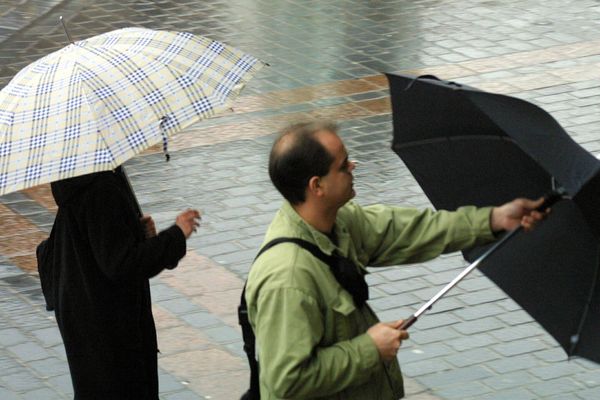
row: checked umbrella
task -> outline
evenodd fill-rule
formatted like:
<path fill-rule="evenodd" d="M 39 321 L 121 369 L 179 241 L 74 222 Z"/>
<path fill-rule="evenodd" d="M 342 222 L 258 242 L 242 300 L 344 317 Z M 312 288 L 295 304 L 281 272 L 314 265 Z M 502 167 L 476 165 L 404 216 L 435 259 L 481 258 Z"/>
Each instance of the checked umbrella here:
<path fill-rule="evenodd" d="M 99 171 L 114 169 L 143 150 L 162 141 L 166 149 L 167 137 L 202 119 L 209 118 L 228 108 L 244 86 L 264 64 L 255 58 L 223 43 L 189 33 L 161 31 L 138 28 L 125 28 L 73 43 L 34 62 L 23 69 L 0 92 L 0 195 L 45 183 Z"/>

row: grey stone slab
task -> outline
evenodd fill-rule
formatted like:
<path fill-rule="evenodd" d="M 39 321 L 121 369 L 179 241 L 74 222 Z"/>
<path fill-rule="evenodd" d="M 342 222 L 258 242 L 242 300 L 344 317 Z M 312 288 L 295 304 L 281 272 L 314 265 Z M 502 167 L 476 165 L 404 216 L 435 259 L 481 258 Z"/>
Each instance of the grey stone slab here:
<path fill-rule="evenodd" d="M 476 381 L 463 384 L 460 384 L 444 387 L 436 391 L 437 394 L 443 398 L 451 400 L 454 399 L 465 399 L 465 397 L 478 397 L 485 394 L 489 393 L 493 390 L 491 388 Z"/>
<path fill-rule="evenodd" d="M 215 342 L 221 344 L 239 341 L 241 337 L 241 333 L 227 325 L 223 325 L 221 326 L 208 328 L 203 330 L 204 334 L 205 334 Z"/>
<path fill-rule="evenodd" d="M 16 328 L 9 328 L 7 329 L 0 330 L 0 343 L 4 347 L 12 346 L 18 344 L 25 343 L 31 339 L 24 335 L 22 331 Z"/>
<path fill-rule="evenodd" d="M 466 335 L 470 335 L 483 332 L 487 332 L 495 330 L 500 328 L 504 326 L 496 317 L 486 317 L 461 323 L 456 325 L 455 328 L 458 331 Z"/>
<path fill-rule="evenodd" d="M 57 326 L 50 327 L 31 331 L 31 334 L 37 338 L 44 347 L 49 347 L 54 346 L 58 344 L 62 344 L 62 338 L 59 331 Z"/>
<path fill-rule="evenodd" d="M 166 393 L 182 391 L 186 389 L 185 385 L 182 384 L 180 380 L 177 379 L 173 376 L 169 374 L 165 373 L 159 373 L 159 392 L 164 395 Z"/>
<path fill-rule="evenodd" d="M 420 361 L 412 362 L 407 362 L 403 360 L 401 367 L 403 372 L 407 376 L 411 377 L 415 377 L 430 374 L 453 369 L 452 365 L 448 363 L 443 360 L 433 359 L 428 359 Z"/>
<path fill-rule="evenodd" d="M 42 388 L 44 385 L 42 381 L 27 370 L 23 370 L 16 373 L 14 373 L 0 377 L 0 382 L 2 386 L 15 392 L 23 392 L 35 389 Z"/>
<path fill-rule="evenodd" d="M 184 297 L 174 299 L 159 301 L 155 303 L 175 314 L 178 315 L 197 312 L 200 311 L 200 307 L 195 304 L 188 298 Z"/>
<path fill-rule="evenodd" d="M 461 352 L 455 355 L 449 356 L 445 358 L 446 361 L 458 367 L 463 367 L 478 364 L 485 364 L 492 360 L 499 359 L 501 356 L 497 353 L 493 351 L 489 350 L 485 348 L 474 348 L 476 349 L 466 350 Z"/>
<path fill-rule="evenodd" d="M 419 381 L 428 387 L 435 389 L 444 387 L 449 385 L 464 384 L 469 384 L 489 377 L 493 374 L 488 370 L 480 366 L 471 366 L 464 368 L 458 369 L 451 371 L 445 371 L 424 376 L 419 377 Z"/>
<path fill-rule="evenodd" d="M 60 375 L 69 374 L 69 370 L 68 365 L 66 361 L 57 357 L 50 357 L 40 360 L 32 361 L 27 364 L 41 377 L 45 379 L 49 377 L 59 376 Z"/>
<path fill-rule="evenodd" d="M 502 308 L 492 303 L 484 304 L 469 306 L 454 312 L 458 317 L 467 321 L 475 320 L 483 318 L 497 315 L 503 312 Z"/>
<path fill-rule="evenodd" d="M 405 306 L 419 303 L 419 299 L 411 294 L 409 293 L 402 293 L 400 294 L 392 295 L 382 298 L 370 301 L 370 303 L 374 310 L 378 311 L 383 310 Z"/>
<path fill-rule="evenodd" d="M 459 333 L 458 337 L 454 339 L 450 339 L 446 341 L 446 345 L 447 344 L 459 352 L 462 351 L 476 348 L 489 346 L 498 342 L 488 333 L 481 333 L 473 335 L 465 335 Z"/>
<path fill-rule="evenodd" d="M 164 399 L 169 400 L 194 400 L 205 399 L 205 397 L 200 396 L 194 392 L 190 390 L 185 390 L 187 391 L 182 391 L 170 394 L 164 396 Z"/>
<path fill-rule="evenodd" d="M 508 400 L 506 399 L 515 400 L 537 400 L 540 398 L 538 396 L 527 390 L 522 388 L 515 388 L 517 389 L 499 390 L 495 391 L 491 393 L 477 396 L 472 398 L 472 400 Z"/>
<path fill-rule="evenodd" d="M 22 397 L 6 388 L 2 387 L 0 387 L 0 397 L 4 400 L 20 400 L 23 398 Z"/>
<path fill-rule="evenodd" d="M 574 375 L 580 373 L 584 371 L 583 367 L 581 367 L 575 364 L 563 362 L 560 362 L 552 365 L 543 366 L 531 371 L 531 373 L 540 379 L 545 381 Z"/>
<path fill-rule="evenodd" d="M 14 354 L 15 354 L 17 358 L 26 362 L 37 360 L 41 360 L 50 357 L 51 355 L 47 350 L 35 343 L 30 342 L 9 346 L 9 351 Z"/>
<path fill-rule="evenodd" d="M 578 390 L 576 394 L 578 398 L 585 400 L 595 400 L 599 398 L 600 398 L 600 387 L 596 387 L 594 388 L 583 390 Z"/>
<path fill-rule="evenodd" d="M 565 393 L 563 394 L 571 393 L 575 396 L 573 392 L 583 389 L 581 385 L 568 378 L 562 378 L 549 381 L 545 381 L 528 385 L 524 387 L 542 398 L 548 397 L 554 395 L 558 393 Z"/>
<path fill-rule="evenodd" d="M 506 295 L 498 290 L 484 290 L 482 291 L 472 292 L 468 293 L 458 296 L 460 300 L 464 302 L 469 305 L 473 305 L 485 303 L 494 302 L 506 298 Z"/>
<path fill-rule="evenodd" d="M 33 390 L 23 393 L 22 398 L 25 400 L 38 400 L 42 399 L 47 400 L 54 400 L 65 399 L 64 396 L 48 388 L 42 388 Z"/>
<path fill-rule="evenodd" d="M 530 372 L 521 370 L 515 372 L 507 373 L 487 378 L 481 381 L 486 385 L 490 387 L 495 390 L 505 390 L 513 388 L 517 388 L 526 385 L 527 385 L 540 380 L 530 374 Z"/>
<path fill-rule="evenodd" d="M 50 378 L 47 381 L 51 387 L 56 389 L 60 392 L 68 395 L 73 393 L 73 389 L 70 374 L 65 374 L 54 377 Z"/>
<path fill-rule="evenodd" d="M 529 354 L 521 354 L 521 355 L 510 357 L 506 357 L 493 361 L 488 362 L 486 366 L 500 374 L 504 374 L 515 371 L 524 370 L 529 370 L 537 367 L 540 363 L 533 355 Z"/>
<path fill-rule="evenodd" d="M 432 359 L 435 359 L 452 353 L 452 351 L 449 347 L 442 343 L 436 343 L 424 346 L 419 346 L 407 343 L 407 345 L 402 347 L 398 355 L 398 359 L 400 360 L 401 364 L 405 362 L 415 362 Z"/>
<path fill-rule="evenodd" d="M 493 350 L 505 356 L 513 356 L 522 354 L 531 353 L 546 348 L 546 344 L 539 339 L 531 338 L 522 339 L 513 341 L 508 343 L 504 343 L 492 346 Z"/>
<path fill-rule="evenodd" d="M 203 312 L 197 312 L 185 314 L 180 316 L 180 318 L 190 325 L 196 328 L 205 328 L 214 326 L 218 325 L 222 323 L 219 318 L 210 313 L 202 311 Z"/>

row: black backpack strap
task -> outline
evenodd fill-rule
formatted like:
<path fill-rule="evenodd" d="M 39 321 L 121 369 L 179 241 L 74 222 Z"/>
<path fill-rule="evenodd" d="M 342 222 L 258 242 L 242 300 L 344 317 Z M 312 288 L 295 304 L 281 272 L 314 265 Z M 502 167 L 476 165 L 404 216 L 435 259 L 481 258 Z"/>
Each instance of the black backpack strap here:
<path fill-rule="evenodd" d="M 361 306 L 368 298 L 368 288 L 363 275 L 356 271 L 352 271 L 351 268 L 356 268 L 353 264 L 344 266 L 340 266 L 340 262 L 349 261 L 344 258 L 338 256 L 325 254 L 318 246 L 313 243 L 299 238 L 287 237 L 280 237 L 270 241 L 261 248 L 258 253 L 253 262 L 262 254 L 267 250 L 278 244 L 288 242 L 293 243 L 307 250 L 314 256 L 329 266 L 337 281 L 347 290 L 351 293 L 357 306 Z M 245 299 L 246 281 L 241 295 L 240 304 L 238 308 L 238 319 L 241 326 L 244 344 L 244 350 L 247 355 L 251 371 L 250 380 L 250 389 L 242 396 L 241 400 L 260 400 L 259 377 L 259 366 L 256 358 L 255 345 L 255 336 L 249 321 L 248 316 L 247 304 Z"/>
<path fill-rule="evenodd" d="M 250 389 L 242 396 L 241 400 L 260 400 L 259 375 L 259 367 L 256 356 L 255 336 L 249 321 L 245 294 L 247 282 L 246 280 L 241 295 L 240 304 L 238 307 L 238 320 L 241 327 L 244 344 L 243 348 L 247 356 L 250 368 Z M 280 237 L 269 242 L 260 249 L 253 262 L 262 254 L 267 250 L 280 243 L 287 242 L 295 242 L 302 239 Z"/>

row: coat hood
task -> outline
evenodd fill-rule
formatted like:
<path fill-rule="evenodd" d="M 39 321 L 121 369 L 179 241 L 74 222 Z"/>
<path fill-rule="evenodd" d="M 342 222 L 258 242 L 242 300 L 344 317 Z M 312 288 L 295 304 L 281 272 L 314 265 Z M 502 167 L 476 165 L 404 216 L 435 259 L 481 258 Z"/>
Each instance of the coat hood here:
<path fill-rule="evenodd" d="M 108 171 L 93 173 L 57 181 L 51 183 L 51 190 L 56 203 L 59 207 L 63 207 L 69 203 L 74 197 L 81 193 L 95 181 L 95 180 L 104 175 L 114 174 L 120 171 L 120 167 L 113 171 Z"/>

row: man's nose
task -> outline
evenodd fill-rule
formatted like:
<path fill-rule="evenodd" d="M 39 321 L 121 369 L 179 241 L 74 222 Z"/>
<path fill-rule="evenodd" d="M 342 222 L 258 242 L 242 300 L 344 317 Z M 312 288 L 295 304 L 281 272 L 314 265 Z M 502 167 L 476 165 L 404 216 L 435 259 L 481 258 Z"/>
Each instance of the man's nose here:
<path fill-rule="evenodd" d="M 357 164 L 358 164 L 358 161 L 354 160 L 350 160 L 349 163 L 350 164 L 349 171 L 353 171 L 355 169 Z"/>

